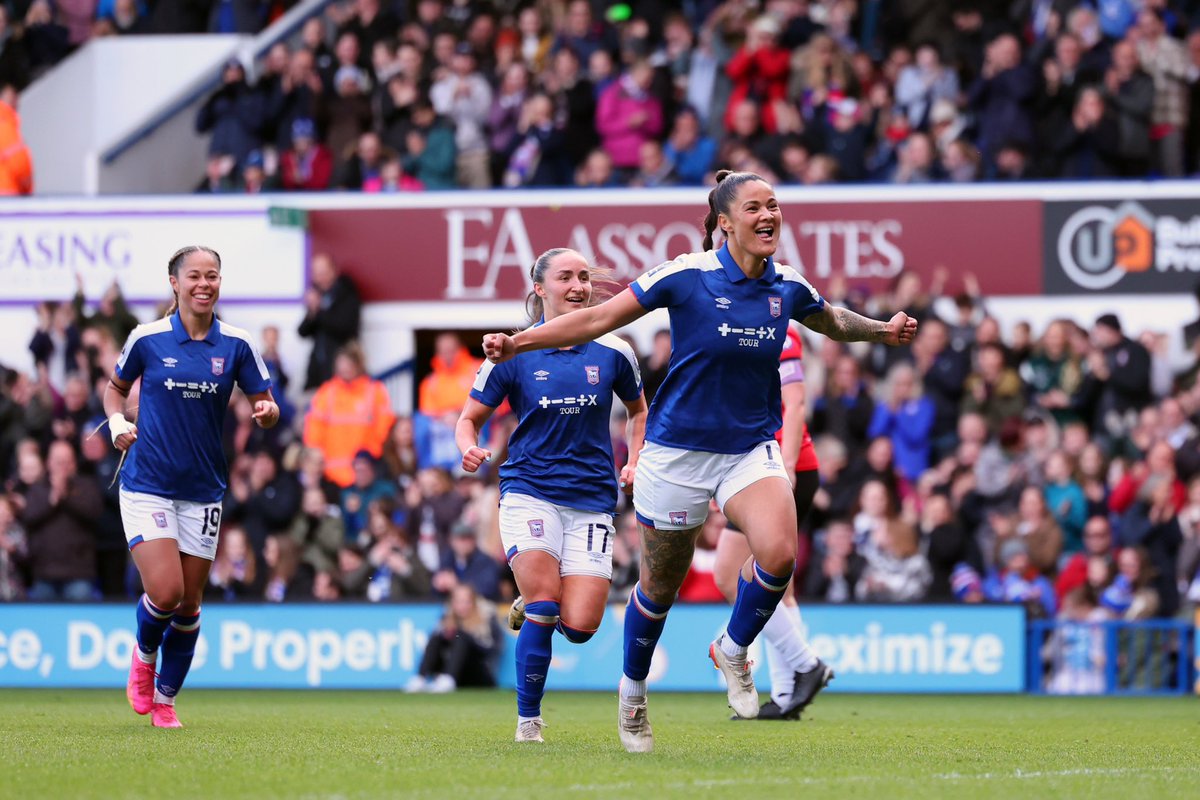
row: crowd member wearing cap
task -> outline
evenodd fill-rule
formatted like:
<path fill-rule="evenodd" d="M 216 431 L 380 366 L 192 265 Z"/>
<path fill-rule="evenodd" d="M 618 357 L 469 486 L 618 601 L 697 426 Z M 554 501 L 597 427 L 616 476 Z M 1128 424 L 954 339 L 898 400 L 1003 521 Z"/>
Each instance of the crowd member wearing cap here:
<path fill-rule="evenodd" d="M 368 511 L 372 503 L 383 498 L 393 498 L 397 489 L 393 482 L 385 479 L 380 475 L 378 467 L 379 459 L 371 451 L 364 449 L 356 453 L 352 464 L 353 478 L 352 484 L 342 490 L 340 501 L 346 541 L 355 541 L 366 527 L 368 520 Z"/>
<path fill-rule="evenodd" d="M 462 188 L 485 189 L 491 187 L 490 161 L 485 126 L 492 101 L 492 90 L 488 82 L 477 69 L 475 53 L 467 42 L 459 42 L 451 62 L 450 74 L 434 83 L 430 90 L 430 98 L 437 113 L 446 116 L 455 124 L 457 182 Z"/>
<path fill-rule="evenodd" d="M 327 121 L 325 142 L 334 154 L 344 155 L 353 148 L 360 136 L 372 130 L 373 116 L 369 94 L 370 81 L 365 72 L 355 65 L 343 65 L 335 72 L 333 93 L 324 95 L 320 98 L 318 115 Z"/>
<path fill-rule="evenodd" d="M 468 585 L 479 595 L 493 601 L 498 600 L 500 571 L 496 561 L 480 550 L 477 533 L 470 524 L 460 521 L 452 526 L 447 547 L 442 550 L 439 568 L 432 578 L 433 590 L 443 596 L 447 595 L 460 585 Z"/>
<path fill-rule="evenodd" d="M 331 180 L 333 168 L 333 160 L 330 151 L 316 139 L 316 125 L 310 118 L 298 118 L 293 121 L 291 128 L 291 147 L 280 156 L 280 178 L 283 189 L 297 191 L 318 191 L 327 189 Z"/>
<path fill-rule="evenodd" d="M 983 593 L 986 599 L 993 602 L 1014 602 L 1026 604 L 1031 614 L 1051 618 L 1056 610 L 1056 597 L 1051 583 L 1033 567 L 1025 542 L 1018 538 L 1004 542 L 1000 549 L 998 567 L 990 573 L 983 583 Z"/>
<path fill-rule="evenodd" d="M 1110 451 L 1127 437 L 1135 425 L 1138 411 L 1150 401 L 1150 355 L 1144 346 L 1123 335 L 1120 321 L 1115 314 L 1105 313 L 1097 319 L 1091 334 L 1092 349 L 1087 356 L 1085 377 L 1078 391 L 1072 396 L 1071 407 L 1084 419 L 1090 422 L 1091 433 Z"/>
<path fill-rule="evenodd" d="M 247 84 L 244 67 L 237 59 L 230 59 L 223 68 L 221 87 L 201 106 L 196 119 L 196 129 L 198 133 L 213 133 L 208 147 L 210 154 L 231 154 L 239 167 L 244 164 L 247 156 L 260 145 L 259 134 L 265 117 L 262 97 Z"/>
<path fill-rule="evenodd" d="M 247 194 L 255 194 L 275 190 L 275 178 L 267 174 L 265 156 L 262 150 L 256 149 L 248 153 L 242 166 L 240 178 L 240 191 Z"/>

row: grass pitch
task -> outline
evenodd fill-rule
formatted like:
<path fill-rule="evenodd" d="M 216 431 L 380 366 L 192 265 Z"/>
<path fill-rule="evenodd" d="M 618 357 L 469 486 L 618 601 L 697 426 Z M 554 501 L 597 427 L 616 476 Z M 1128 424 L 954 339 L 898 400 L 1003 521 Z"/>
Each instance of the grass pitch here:
<path fill-rule="evenodd" d="M 475 798 L 677 798 L 781 796 L 826 797 L 1131 798 L 1191 796 L 1200 780 L 1200 700 L 1182 699 L 823 695 L 800 723 L 729 723 L 723 696 L 653 693 L 649 710 L 657 741 L 653 755 L 626 755 L 616 738 L 614 694 L 550 693 L 544 705 L 546 745 L 514 744 L 515 706 L 510 692 L 464 692 L 439 697 L 376 692 L 185 692 L 178 705 L 184 731 L 157 731 L 130 710 L 121 691 L 0 691 L 0 797 L 85 798 L 428 798 L 432 800 Z"/>

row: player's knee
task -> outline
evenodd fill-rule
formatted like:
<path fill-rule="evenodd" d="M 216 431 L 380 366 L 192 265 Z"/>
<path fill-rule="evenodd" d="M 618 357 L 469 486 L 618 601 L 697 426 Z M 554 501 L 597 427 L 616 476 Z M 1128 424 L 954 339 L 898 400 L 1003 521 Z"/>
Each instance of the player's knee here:
<path fill-rule="evenodd" d="M 773 576 L 790 576 L 794 570 L 796 562 L 796 552 L 794 546 L 790 548 L 786 547 L 772 548 L 760 555 L 756 555 L 756 562 L 759 568 Z"/>
<path fill-rule="evenodd" d="M 176 614 L 184 616 L 193 616 L 199 613 L 201 605 L 199 601 L 185 600 L 181 601 L 175 611 Z"/>
<path fill-rule="evenodd" d="M 184 590 L 182 584 L 165 583 L 157 585 L 145 585 L 145 591 L 152 604 L 161 611 L 177 612 L 183 599 Z"/>
<path fill-rule="evenodd" d="M 560 619 L 558 625 L 558 629 L 567 640 L 576 644 L 581 644 L 590 640 L 598 630 L 598 622 L 594 627 L 588 628 L 575 627 Z"/>

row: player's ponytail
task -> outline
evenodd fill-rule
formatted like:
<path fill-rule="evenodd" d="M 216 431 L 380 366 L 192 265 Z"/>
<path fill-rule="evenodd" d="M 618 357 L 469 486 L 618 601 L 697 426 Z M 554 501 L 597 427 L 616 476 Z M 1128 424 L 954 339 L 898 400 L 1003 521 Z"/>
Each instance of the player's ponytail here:
<path fill-rule="evenodd" d="M 206 252 L 215 259 L 218 269 L 221 269 L 221 257 L 214 249 L 199 245 L 190 245 L 179 249 L 171 256 L 168 262 L 168 275 L 178 279 L 179 271 L 185 258 L 193 252 Z M 178 294 L 174 293 L 173 300 L 164 316 L 168 317 L 175 313 L 179 306 Z"/>
<path fill-rule="evenodd" d="M 708 198 L 708 211 L 703 222 L 704 233 L 703 247 L 705 251 L 714 249 L 713 235 L 718 225 L 718 218 L 720 214 L 728 215 L 738 189 L 743 183 L 754 180 L 766 182 L 760 175 L 748 172 L 734 172 L 730 170 L 721 170 L 716 173 L 716 185 L 710 192 Z"/>

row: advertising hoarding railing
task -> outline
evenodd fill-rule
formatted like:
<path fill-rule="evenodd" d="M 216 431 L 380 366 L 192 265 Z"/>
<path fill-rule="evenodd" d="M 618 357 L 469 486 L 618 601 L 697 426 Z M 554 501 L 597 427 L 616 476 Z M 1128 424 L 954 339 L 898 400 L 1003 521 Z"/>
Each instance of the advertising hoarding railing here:
<path fill-rule="evenodd" d="M 1036 620 L 1029 623 L 1028 666 L 1028 687 L 1030 692 L 1057 694 L 1172 695 L 1189 693 L 1193 690 L 1195 626 L 1180 620 L 1093 621 Z"/>
<path fill-rule="evenodd" d="M 221 605 L 206 606 L 196 660 L 188 680 L 189 687 L 401 689 L 418 668 L 430 630 L 435 630 L 442 608 L 435 605 Z M 1013 606 L 967 608 L 950 606 L 818 606 L 804 609 L 803 620 L 812 649 L 839 673 L 832 690 L 859 692 L 1018 692 L 1024 688 L 1026 639 L 1023 609 Z M 134 644 L 133 610 L 127 605 L 56 605 L 0 604 L 0 687 L 122 687 Z M 676 606 L 654 657 L 649 680 L 656 690 L 721 691 L 721 679 L 707 658 L 707 644 L 722 630 L 730 612 L 723 606 Z M 584 646 L 557 642 L 548 685 L 563 690 L 613 690 L 620 675 L 624 607 L 610 607 L 598 634 Z M 516 684 L 511 655 L 513 638 L 507 637 L 499 684 L 510 689 Z M 752 651 L 757 678 L 764 688 L 768 670 L 757 643 Z"/>

